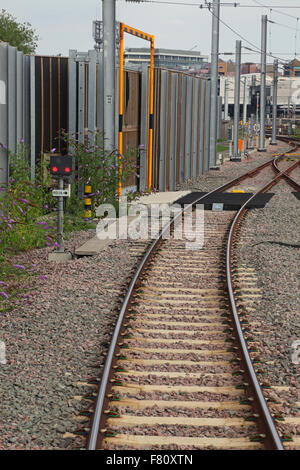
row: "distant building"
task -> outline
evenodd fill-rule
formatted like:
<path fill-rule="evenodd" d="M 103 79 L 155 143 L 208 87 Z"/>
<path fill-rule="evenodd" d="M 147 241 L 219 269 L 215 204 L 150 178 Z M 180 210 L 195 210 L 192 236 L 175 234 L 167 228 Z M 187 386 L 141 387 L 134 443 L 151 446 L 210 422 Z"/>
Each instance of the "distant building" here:
<path fill-rule="evenodd" d="M 296 59 L 294 59 L 288 64 L 284 66 L 284 76 L 287 77 L 300 77 L 300 61 Z"/>
<path fill-rule="evenodd" d="M 201 68 L 208 57 L 200 54 L 200 52 L 195 51 L 191 51 L 167 49 L 157 48 L 159 49 L 155 49 L 154 58 L 154 63 L 155 67 L 163 67 L 171 69 L 194 69 L 196 70 Z M 149 48 L 129 48 L 124 51 L 124 61 L 125 65 L 140 65 L 146 63 L 150 63 L 150 52 Z"/>
<path fill-rule="evenodd" d="M 241 74 L 248 74 L 255 73 L 259 72 L 259 68 L 258 70 L 257 64 L 253 63 L 245 63 L 241 65 Z"/>

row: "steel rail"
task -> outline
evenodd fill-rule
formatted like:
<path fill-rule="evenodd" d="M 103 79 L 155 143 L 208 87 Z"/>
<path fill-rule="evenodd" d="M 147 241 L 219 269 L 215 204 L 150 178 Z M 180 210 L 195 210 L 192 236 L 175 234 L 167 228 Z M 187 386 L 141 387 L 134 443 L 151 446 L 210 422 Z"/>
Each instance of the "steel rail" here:
<path fill-rule="evenodd" d="M 226 271 L 227 285 L 231 306 L 232 313 L 234 318 L 235 326 L 239 341 L 243 354 L 243 359 L 251 379 L 249 386 L 252 390 L 253 394 L 256 398 L 255 404 L 259 412 L 259 417 L 262 422 L 263 427 L 266 431 L 267 444 L 271 450 L 284 450 L 281 440 L 279 436 L 265 399 L 261 387 L 259 383 L 251 360 L 246 342 L 243 333 L 239 318 L 235 301 L 232 276 L 233 274 L 233 269 L 232 254 L 234 242 L 234 235 L 241 220 L 245 214 L 247 209 L 246 206 L 255 196 L 266 191 L 280 180 L 285 174 L 284 172 L 280 172 L 274 179 L 254 194 L 240 209 L 233 220 L 230 230 L 228 238 L 226 256 Z M 295 164 L 287 169 L 291 171 L 295 168 Z M 296 166 L 300 164 L 300 161 L 296 162 Z M 280 159 L 283 156 L 279 156 L 276 160 Z"/>
<path fill-rule="evenodd" d="M 296 191 L 300 192 L 300 184 L 290 177 L 289 174 L 290 173 L 299 165 L 299 161 L 296 162 L 288 168 L 283 171 L 281 170 L 280 169 L 277 165 L 276 159 L 275 158 L 272 164 L 274 170 L 278 173 L 282 173 L 282 177 L 286 179 L 288 184 L 290 184 Z"/>
<path fill-rule="evenodd" d="M 246 178 L 253 175 L 272 163 L 274 159 L 272 159 L 267 162 L 239 177 L 235 178 L 229 182 L 224 184 L 195 200 L 186 207 L 178 212 L 161 230 L 154 241 L 151 244 L 139 265 L 130 284 L 124 300 L 122 306 L 114 332 L 109 349 L 99 389 L 88 441 L 87 450 L 96 450 L 99 435 L 103 405 L 107 399 L 106 392 L 110 378 L 112 375 L 112 366 L 114 362 L 114 356 L 117 344 L 120 334 L 125 314 L 128 310 L 133 292 L 135 287 L 138 283 L 139 278 L 153 254 L 155 248 L 162 239 L 163 236 L 170 228 L 182 215 L 184 211 L 188 211 L 196 204 L 200 203 L 204 198 L 217 192 L 220 192 L 225 190 Z M 279 158 L 285 155 L 283 154 L 277 158 Z"/>

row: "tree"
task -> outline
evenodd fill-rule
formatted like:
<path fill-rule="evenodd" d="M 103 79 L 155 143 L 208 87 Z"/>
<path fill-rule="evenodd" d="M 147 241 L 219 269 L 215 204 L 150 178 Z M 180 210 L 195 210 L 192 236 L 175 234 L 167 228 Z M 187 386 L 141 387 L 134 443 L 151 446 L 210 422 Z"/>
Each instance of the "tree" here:
<path fill-rule="evenodd" d="M 36 34 L 36 31 L 33 29 L 31 24 L 27 22 L 22 23 L 18 23 L 17 19 L 5 10 L 3 8 L 0 14 L 0 40 L 8 43 L 12 46 L 16 46 L 19 50 L 26 54 L 30 54 L 34 53 L 37 47 L 37 42 L 39 38 Z"/>

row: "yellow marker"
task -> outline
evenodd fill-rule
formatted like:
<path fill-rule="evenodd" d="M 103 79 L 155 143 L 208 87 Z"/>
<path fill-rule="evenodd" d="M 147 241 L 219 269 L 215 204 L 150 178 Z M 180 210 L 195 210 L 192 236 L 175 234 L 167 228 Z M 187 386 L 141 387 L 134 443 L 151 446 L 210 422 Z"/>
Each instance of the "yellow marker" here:
<path fill-rule="evenodd" d="M 120 198 L 122 194 L 122 164 L 123 142 L 123 110 L 124 82 L 123 78 L 124 62 L 124 32 L 133 35 L 150 42 L 150 80 L 149 87 L 150 91 L 149 102 L 149 114 L 148 137 L 148 150 L 147 148 L 148 156 L 147 166 L 148 174 L 148 190 L 151 190 L 152 182 L 153 139 L 153 130 L 154 90 L 154 36 L 131 27 L 123 23 L 120 23 L 120 42 L 119 65 L 119 110 L 119 137 L 118 141 L 119 151 L 119 172 L 118 195 Z"/>
<path fill-rule="evenodd" d="M 246 191 L 242 190 L 232 190 L 232 193 L 243 193 Z"/>

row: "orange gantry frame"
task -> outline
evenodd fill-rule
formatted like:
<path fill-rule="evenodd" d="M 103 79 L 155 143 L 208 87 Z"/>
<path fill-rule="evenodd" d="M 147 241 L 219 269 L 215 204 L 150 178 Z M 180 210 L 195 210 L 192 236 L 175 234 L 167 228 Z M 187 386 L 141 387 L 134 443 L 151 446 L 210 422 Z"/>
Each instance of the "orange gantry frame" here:
<path fill-rule="evenodd" d="M 123 135 L 123 105 L 124 83 L 123 70 L 124 72 L 124 32 L 146 40 L 150 42 L 150 92 L 149 115 L 148 149 L 148 188 L 150 191 L 152 184 L 152 162 L 153 146 L 152 142 L 153 134 L 153 109 L 154 87 L 154 36 L 153 36 L 131 27 L 123 23 L 120 23 L 120 59 L 119 64 L 120 68 L 119 77 L 119 137 L 118 141 L 119 150 L 120 174 L 118 192 L 119 198 L 122 194 L 122 184 L 121 180 L 122 170 Z"/>

